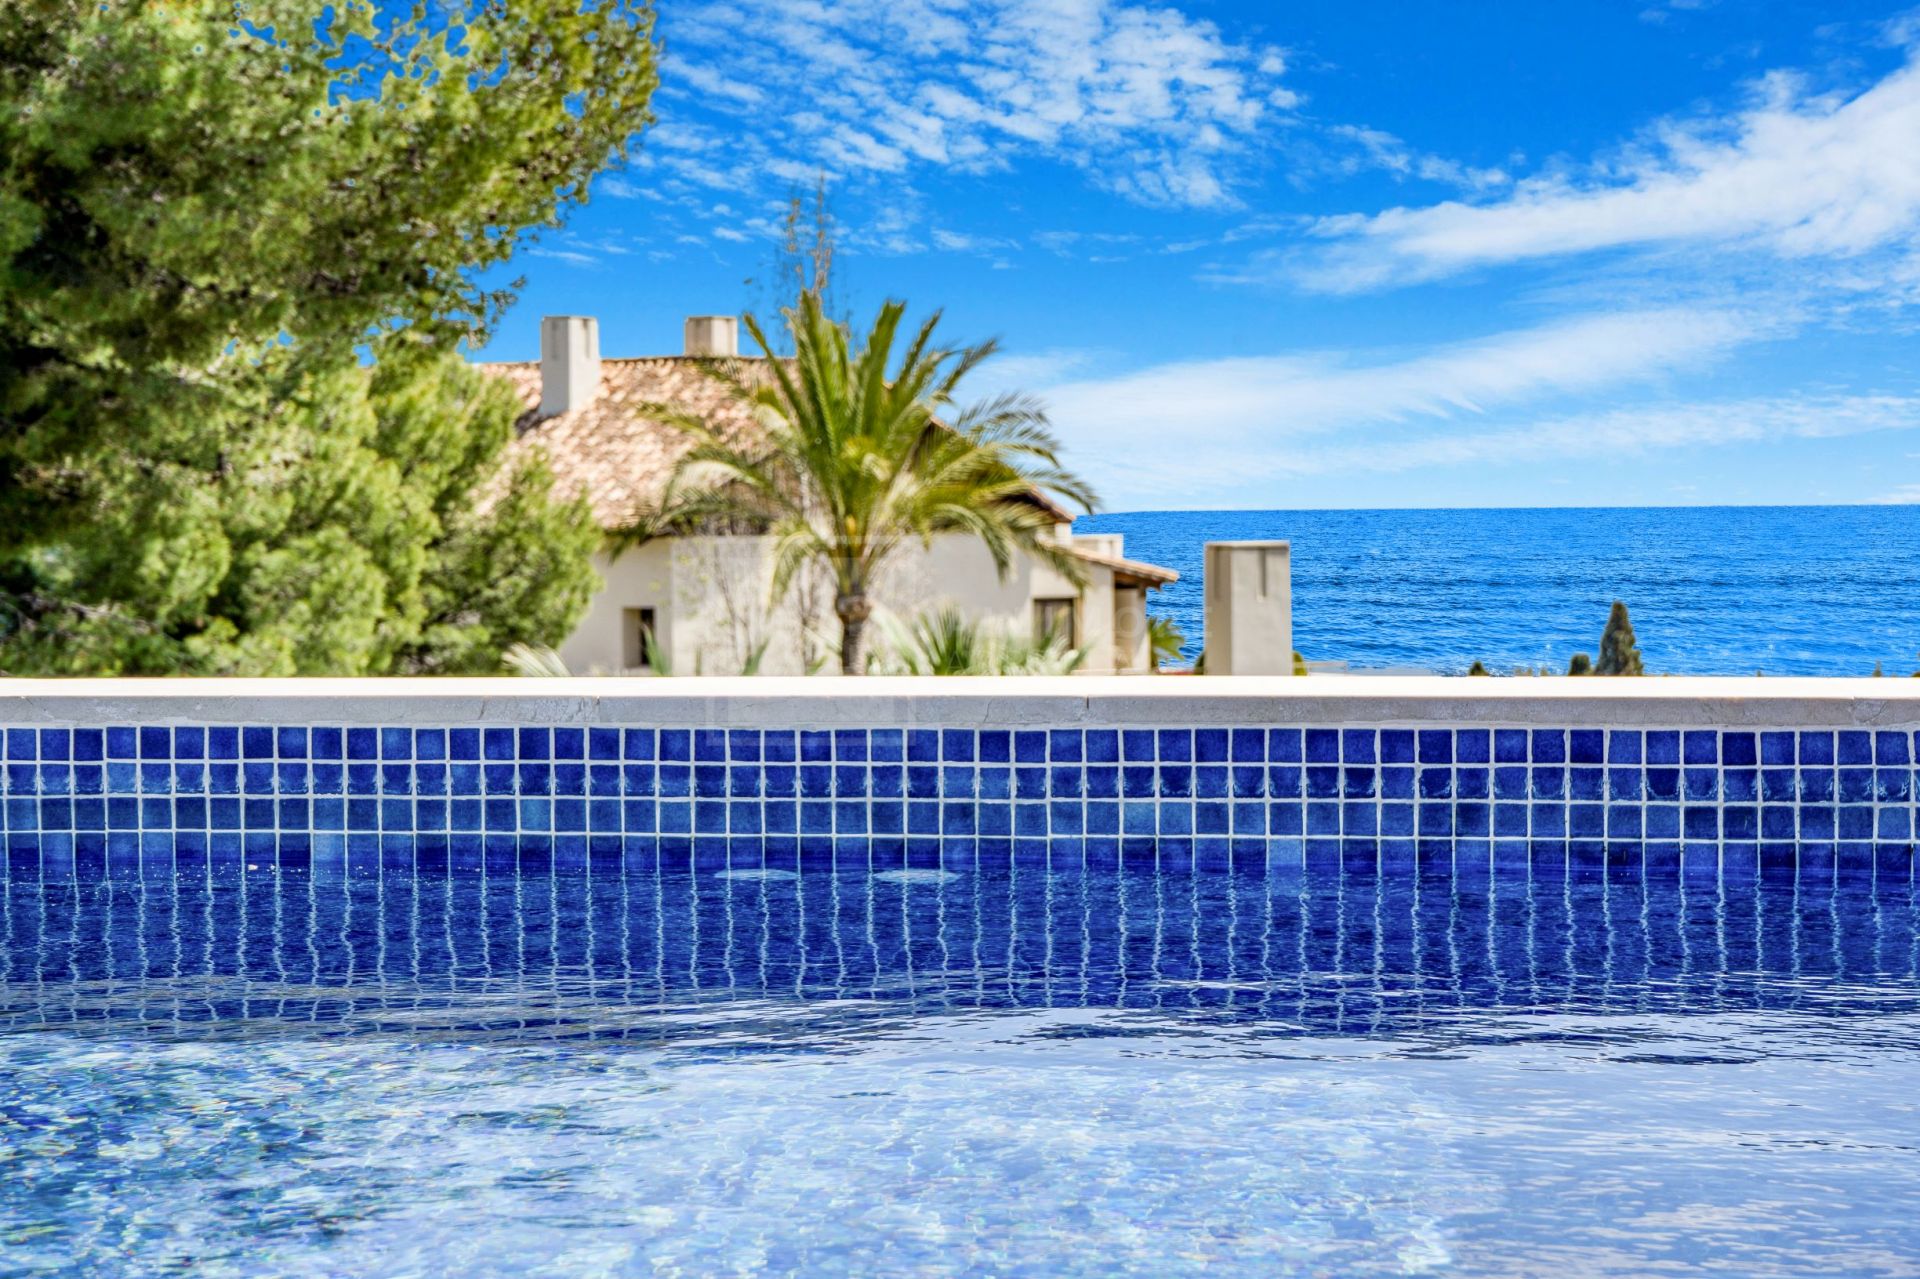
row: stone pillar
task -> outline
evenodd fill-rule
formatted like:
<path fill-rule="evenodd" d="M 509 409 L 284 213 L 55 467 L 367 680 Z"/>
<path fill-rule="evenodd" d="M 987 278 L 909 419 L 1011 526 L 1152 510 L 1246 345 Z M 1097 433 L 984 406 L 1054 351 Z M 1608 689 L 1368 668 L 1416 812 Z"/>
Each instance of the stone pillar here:
<path fill-rule="evenodd" d="M 1292 675 L 1290 548 L 1286 541 L 1208 542 L 1204 549 L 1204 585 L 1205 671 L 1207 675 Z"/>

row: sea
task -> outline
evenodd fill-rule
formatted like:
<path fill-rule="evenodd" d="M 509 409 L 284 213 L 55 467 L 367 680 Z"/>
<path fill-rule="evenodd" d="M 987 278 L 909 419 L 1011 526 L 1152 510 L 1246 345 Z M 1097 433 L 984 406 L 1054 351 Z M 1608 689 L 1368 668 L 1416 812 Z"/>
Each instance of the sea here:
<path fill-rule="evenodd" d="M 1867 676 L 1911 676 L 1920 666 L 1920 506 L 1741 507 L 1121 512 L 1082 517 L 1075 531 L 1124 533 L 1127 556 L 1178 569 L 1181 580 L 1150 595 L 1150 611 L 1170 616 L 1187 637 L 1186 656 L 1198 656 L 1204 643 L 1202 569 L 1204 543 L 1217 540 L 1280 539 L 1290 542 L 1294 647 L 1311 663 L 1343 663 L 1346 669 L 1465 673 L 1476 659 L 1496 674 L 1564 669 L 1574 652 L 1596 653 L 1611 603 L 1626 602 L 1649 674 Z"/>

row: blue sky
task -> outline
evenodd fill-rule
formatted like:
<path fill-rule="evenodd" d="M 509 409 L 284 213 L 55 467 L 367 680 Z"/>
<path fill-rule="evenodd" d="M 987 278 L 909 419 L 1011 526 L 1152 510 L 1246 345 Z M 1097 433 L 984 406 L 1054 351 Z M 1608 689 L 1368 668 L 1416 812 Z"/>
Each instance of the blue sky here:
<path fill-rule="evenodd" d="M 784 201 L 824 172 L 840 227 L 839 294 L 858 320 L 890 295 L 945 312 L 952 339 L 1002 338 L 1006 353 L 978 387 L 1035 391 L 1108 509 L 1867 502 L 1920 500 L 1920 9 L 1896 5 L 1757 0 L 1566 0 L 1471 4 L 1078 0 L 659 0 L 663 85 L 632 165 L 597 181 L 589 207 L 516 255 L 526 289 L 486 356 L 532 357 L 541 313 L 597 314 L 608 356 L 677 351 L 682 316 L 767 306 L 748 278 L 765 274 Z"/>

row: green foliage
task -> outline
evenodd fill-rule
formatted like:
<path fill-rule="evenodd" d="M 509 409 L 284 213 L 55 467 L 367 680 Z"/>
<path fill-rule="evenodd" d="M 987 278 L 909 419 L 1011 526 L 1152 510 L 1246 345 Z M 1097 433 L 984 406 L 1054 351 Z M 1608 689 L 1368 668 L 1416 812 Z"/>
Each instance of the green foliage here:
<path fill-rule="evenodd" d="M 647 662 L 648 669 L 657 676 L 666 677 L 672 675 L 671 659 L 653 631 L 649 630 L 642 636 L 642 643 Z"/>
<path fill-rule="evenodd" d="M 1471 665 L 1467 673 L 1471 677 L 1483 677 L 1490 676 L 1490 672 L 1481 660 L 1476 659 Z"/>
<path fill-rule="evenodd" d="M 906 636 L 896 638 L 895 648 L 912 673 L 936 675 L 961 675 L 971 673 L 979 662 L 983 646 L 980 629 L 956 609 L 949 607 L 916 617 Z"/>
<path fill-rule="evenodd" d="M 375 367 L 350 363 L 280 384 L 289 398 L 234 406 L 197 428 L 229 443 L 222 467 L 212 472 L 135 454 L 100 451 L 87 481 L 99 499 L 93 524 L 21 557 L 7 577 L 18 605 L 0 642 L 0 669 L 15 673 L 321 674 L 491 672 L 514 644 L 550 642 L 571 627 L 596 585 L 589 558 L 600 537 L 584 504 L 553 501 L 550 475 L 537 458 L 502 474 L 499 467 L 519 406 L 510 389 L 449 352 L 395 349 Z"/>
<path fill-rule="evenodd" d="M 1174 664 L 1181 661 L 1187 638 L 1172 618 L 1163 614 L 1152 613 L 1148 615 L 1147 624 L 1151 666 L 1157 671 L 1164 664 Z"/>
<path fill-rule="evenodd" d="M 1297 649 L 1291 653 L 1292 665 L 1292 675 L 1297 676 L 1304 676 L 1310 673 L 1306 661 L 1303 656 Z"/>
<path fill-rule="evenodd" d="M 328 672 L 495 669 L 506 646 L 551 632 L 575 608 L 584 569 L 579 512 L 552 504 L 539 467 L 495 478 L 514 406 L 458 365 L 456 343 L 491 322 L 509 295 L 478 283 L 529 230 L 555 224 L 642 125 L 654 80 L 650 12 L 619 0 L 587 7 L 565 0 L 412 9 L 356 0 L 213 0 L 87 5 L 61 0 L 18 0 L 0 8 L 0 667 L 13 672 Z M 483 483 L 493 500 L 480 512 L 470 499 Z"/>
<path fill-rule="evenodd" d="M 1599 660 L 1594 667 L 1594 674 L 1605 676 L 1639 676 L 1645 673 L 1627 607 L 1622 601 L 1615 601 L 1611 607 L 1608 620 L 1601 639 Z"/>
<path fill-rule="evenodd" d="M 978 624 L 950 606 L 917 616 L 910 625 L 904 625 L 890 614 L 881 614 L 878 620 L 886 642 L 881 652 L 869 656 L 870 674 L 958 676 L 971 675 L 1067 675 L 1083 666 L 1090 653 L 1088 647 L 1073 648 L 1064 638 L 1051 636 L 1039 641 L 1026 640 L 1002 628 Z"/>
<path fill-rule="evenodd" d="M 1576 653 L 1571 660 L 1567 672 L 1568 676 L 1640 676 L 1645 674 L 1643 663 L 1626 605 L 1620 601 L 1614 601 L 1601 640 L 1599 662 L 1595 662 L 1587 653 Z"/>
<path fill-rule="evenodd" d="M 724 439 L 703 420 L 669 405 L 648 406 L 650 414 L 686 429 L 695 442 L 677 466 L 660 513 L 636 528 L 629 540 L 640 540 L 673 526 L 721 518 L 766 528 L 772 536 L 773 592 L 778 599 L 807 565 L 822 565 L 834 584 L 843 674 L 864 672 L 863 635 L 875 605 L 871 592 L 881 570 L 902 547 L 946 534 L 972 535 L 986 546 L 1003 577 L 1021 552 L 1081 582 L 1084 565 L 1051 536 L 1056 516 L 1033 500 L 1035 492 L 1056 494 L 1090 509 L 1094 498 L 1085 483 L 1059 465 L 1058 446 L 1037 403 L 1020 395 L 1002 395 L 961 411 L 956 400 L 963 380 L 998 349 L 993 341 L 962 349 L 936 345 L 937 312 L 897 352 L 905 304 L 888 302 L 856 348 L 847 330 L 826 317 L 817 294 L 807 290 L 785 315 L 796 355 L 781 361 L 755 316 L 745 322 L 765 362 L 713 361 L 707 371 L 757 412 L 765 438 L 745 443 Z"/>

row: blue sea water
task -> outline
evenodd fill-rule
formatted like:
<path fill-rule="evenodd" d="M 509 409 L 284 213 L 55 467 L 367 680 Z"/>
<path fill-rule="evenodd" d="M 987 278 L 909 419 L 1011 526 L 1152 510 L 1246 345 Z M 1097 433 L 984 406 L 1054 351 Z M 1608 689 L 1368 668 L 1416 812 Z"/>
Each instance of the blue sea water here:
<path fill-rule="evenodd" d="M 16 879 L 0 888 L 0 1273 L 65 1276 L 839 1276 L 1910 1275 L 1920 1272 L 1920 903 L 1910 877 L 1800 874 L 1739 882 L 1555 873 L 1404 875 L 1166 871 L 1150 862 L 1122 868 L 979 866 L 905 872 L 628 869 L 596 874 L 167 875 L 79 884 Z"/>
<path fill-rule="evenodd" d="M 1868 675 L 1879 662 L 1888 674 L 1909 675 L 1920 666 L 1920 506 L 1306 511 L 1176 511 L 1103 514 L 1079 520 L 1078 531 L 1124 533 L 1129 556 L 1177 568 L 1183 580 L 1157 593 L 1153 607 L 1174 617 L 1189 638 L 1189 657 L 1200 652 L 1202 546 L 1212 540 L 1279 538 L 1291 541 L 1295 647 L 1311 660 L 1344 661 L 1357 668 L 1415 668 L 1461 674 L 1478 658 L 1496 673 L 1544 666 L 1560 673 L 1576 650 L 1595 654 L 1611 601 L 1627 602 L 1649 671 L 1676 674 Z"/>

